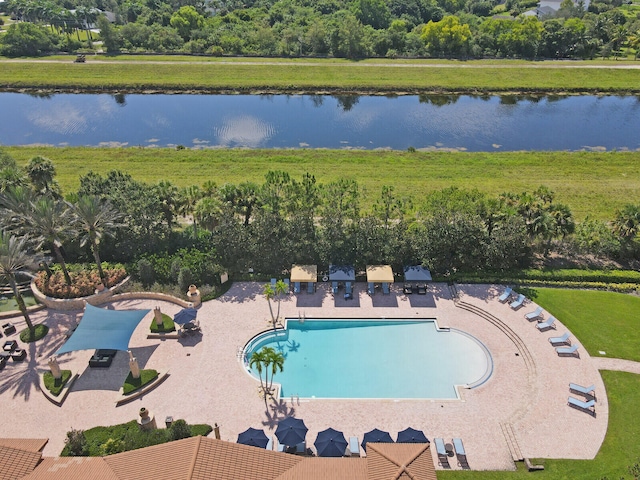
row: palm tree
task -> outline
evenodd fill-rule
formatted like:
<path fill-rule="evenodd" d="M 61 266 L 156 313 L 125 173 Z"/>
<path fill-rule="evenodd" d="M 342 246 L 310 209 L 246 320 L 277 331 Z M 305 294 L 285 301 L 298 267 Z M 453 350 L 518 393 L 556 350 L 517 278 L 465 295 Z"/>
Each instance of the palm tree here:
<path fill-rule="evenodd" d="M 0 278 L 8 282 L 13 291 L 18 306 L 24 317 L 30 333 L 30 337 L 33 338 L 35 332 L 34 327 L 31 321 L 24 301 L 17 286 L 16 275 L 27 270 L 33 264 L 34 260 L 33 255 L 27 252 L 27 237 L 17 237 L 3 231 L 0 236 Z"/>
<path fill-rule="evenodd" d="M 118 222 L 121 216 L 108 201 L 102 202 L 98 196 L 81 196 L 75 205 L 70 205 L 81 241 L 80 246 L 83 247 L 89 243 L 96 263 L 99 275 L 104 285 L 108 286 L 106 280 L 101 264 L 99 253 L 99 244 L 103 236 L 106 237 L 113 237 L 117 228 L 122 225 Z"/>
<path fill-rule="evenodd" d="M 70 286 L 72 282 L 61 249 L 63 239 L 73 234 L 72 226 L 73 224 L 70 208 L 63 200 L 55 200 L 49 197 L 41 197 L 32 203 L 26 219 L 26 229 L 36 240 L 38 250 L 46 245 L 51 245 L 57 260 L 60 265 L 64 275 L 66 283 Z"/>
<path fill-rule="evenodd" d="M 161 204 L 161 209 L 169 228 L 173 227 L 174 220 L 173 220 L 179 205 L 179 189 L 169 181 L 161 181 L 154 187 Z"/>
<path fill-rule="evenodd" d="M 281 296 L 287 292 L 287 286 L 282 280 L 278 280 L 275 285 L 275 289 L 271 284 L 266 284 L 263 289 L 263 293 L 268 302 L 270 312 L 272 319 L 274 329 L 279 318 L 280 308 Z M 277 313 L 275 316 L 274 314 L 271 302 L 274 298 L 277 302 Z"/>
<path fill-rule="evenodd" d="M 264 370 L 265 372 L 267 357 L 265 352 L 265 348 L 258 351 L 254 351 L 250 357 L 249 364 L 251 368 L 255 368 L 259 376 L 261 392 L 265 393 L 265 404 L 266 402 L 266 388 L 265 390 L 266 374 L 265 377 L 265 382 L 263 382 L 262 374 Z"/>
<path fill-rule="evenodd" d="M 265 351 L 266 361 L 266 365 L 267 370 L 265 375 L 268 382 L 266 389 L 267 393 L 271 393 L 272 389 L 273 379 L 278 370 L 282 373 L 285 359 L 284 355 L 280 352 L 271 347 L 264 347 L 262 351 Z M 272 380 L 268 381 L 269 370 L 271 370 L 271 379 Z"/>
<path fill-rule="evenodd" d="M 40 194 L 50 195 L 56 198 L 60 198 L 60 188 L 54 178 L 55 176 L 55 168 L 51 160 L 45 157 L 37 156 L 31 159 L 26 167 L 26 171 L 36 192 Z"/>
<path fill-rule="evenodd" d="M 197 202 L 203 197 L 199 187 L 196 185 L 184 188 L 180 191 L 181 203 L 180 212 L 184 217 L 191 216 L 193 221 L 194 237 L 197 237 L 197 225 L 195 215 L 194 215 Z"/>
<path fill-rule="evenodd" d="M 640 205 L 627 204 L 620 210 L 616 212 L 616 217 L 613 222 L 612 227 L 614 233 L 618 235 L 623 242 L 628 243 L 632 241 L 640 232 Z"/>

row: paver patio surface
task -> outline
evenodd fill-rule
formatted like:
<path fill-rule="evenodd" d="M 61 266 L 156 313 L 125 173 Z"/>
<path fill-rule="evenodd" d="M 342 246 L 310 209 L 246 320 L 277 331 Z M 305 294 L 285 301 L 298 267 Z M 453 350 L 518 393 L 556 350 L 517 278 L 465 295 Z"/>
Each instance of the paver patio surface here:
<path fill-rule="evenodd" d="M 517 312 L 496 300 L 501 291 L 491 286 L 459 286 L 460 299 L 495 316 L 521 340 L 534 360 L 528 365 L 518 347 L 502 330 L 480 316 L 457 307 L 446 284 L 430 284 L 428 295 L 403 296 L 400 285 L 393 286 L 391 295 L 366 295 L 366 284 L 356 284 L 354 301 L 333 297 L 328 284 L 319 283 L 316 294 L 289 295 L 281 302 L 282 317 L 333 318 L 436 318 L 440 326 L 448 326 L 468 332 L 486 345 L 494 359 L 494 372 L 488 381 L 475 389 L 461 389 L 461 400 L 332 400 L 284 398 L 267 406 L 258 394 L 258 381 L 248 374 L 238 352 L 255 335 L 270 328 L 268 304 L 261 293 L 262 284 L 239 281 L 221 298 L 202 304 L 198 316 L 204 335 L 177 340 L 155 340 L 146 338 L 152 318 L 152 312 L 137 327 L 129 344 L 141 367 L 169 371 L 170 377 L 156 389 L 125 405 L 115 407 L 117 392 L 128 372 L 128 355 L 120 352 L 109 369 L 89 369 L 87 363 L 92 351 L 73 352 L 59 357 L 60 366 L 81 373 L 62 407 L 53 406 L 39 391 L 37 372 L 48 371 L 47 360 L 64 342 L 66 330 L 81 317 L 81 312 L 66 313 L 46 310 L 31 315 L 35 323 L 44 322 L 52 328 L 45 339 L 27 347 L 28 357 L 24 363 L 10 363 L 0 375 L 0 406 L 6 419 L 0 428 L 0 437 L 49 437 L 44 455 L 56 457 L 64 446 L 65 433 L 72 428 L 83 429 L 132 421 L 142 405 L 153 412 L 160 427 L 166 416 L 185 419 L 189 423 L 219 424 L 223 440 L 235 441 L 239 432 L 251 426 L 273 434 L 278 420 L 290 414 L 303 419 L 308 427 L 307 444 L 311 446 L 318 432 L 331 426 L 361 440 L 363 433 L 377 427 L 395 434 L 409 426 L 423 430 L 428 438 L 443 437 L 448 443 L 455 436 L 463 439 L 471 468 L 485 470 L 511 469 L 515 468 L 502 426 L 510 425 L 524 457 L 593 459 L 606 435 L 608 403 L 597 365 L 581 346 L 579 358 L 559 357 L 547 339 L 566 331 L 558 318 L 557 329 L 542 333 L 523 317 L 536 305 L 526 305 Z M 596 384 L 597 400 L 595 417 L 567 406 L 568 383 Z M 181 309 L 177 305 L 151 300 L 114 301 L 107 307 L 119 309 L 159 308 L 171 316 Z M 423 365 L 418 368 L 447 368 L 443 365 Z M 363 375 L 367 375 L 367 365 L 357 365 Z M 23 329 L 20 316 L 12 321 Z M 451 469 L 459 468 L 452 457 Z"/>

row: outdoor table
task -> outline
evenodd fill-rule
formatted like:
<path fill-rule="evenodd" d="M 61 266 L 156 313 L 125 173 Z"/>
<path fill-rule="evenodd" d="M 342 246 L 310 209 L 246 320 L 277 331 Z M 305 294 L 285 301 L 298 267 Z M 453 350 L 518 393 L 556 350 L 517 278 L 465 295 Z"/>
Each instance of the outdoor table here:
<path fill-rule="evenodd" d="M 454 451 L 453 446 L 451 443 L 446 443 L 445 446 L 445 451 L 446 451 L 448 456 L 451 457 L 455 456 L 454 455 Z"/>

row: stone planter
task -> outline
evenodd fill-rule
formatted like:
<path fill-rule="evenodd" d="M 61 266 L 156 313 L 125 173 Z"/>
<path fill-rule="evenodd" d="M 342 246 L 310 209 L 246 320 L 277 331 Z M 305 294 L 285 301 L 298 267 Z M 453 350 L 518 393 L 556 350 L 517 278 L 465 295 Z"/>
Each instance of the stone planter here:
<path fill-rule="evenodd" d="M 80 310 L 84 309 L 85 302 L 95 306 L 97 306 L 108 302 L 117 290 L 129 281 L 129 276 L 111 288 L 103 288 L 103 290 L 98 292 L 97 289 L 95 294 L 89 296 L 70 299 L 60 299 L 47 296 L 38 289 L 33 279 L 31 283 L 31 289 L 36 299 L 47 307 L 56 310 L 61 310 L 65 311 L 74 310 Z"/>

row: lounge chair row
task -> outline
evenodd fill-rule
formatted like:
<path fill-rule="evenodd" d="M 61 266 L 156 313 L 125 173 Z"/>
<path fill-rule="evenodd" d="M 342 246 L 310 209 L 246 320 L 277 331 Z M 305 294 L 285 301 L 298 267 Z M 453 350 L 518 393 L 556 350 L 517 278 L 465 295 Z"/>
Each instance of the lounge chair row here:
<path fill-rule="evenodd" d="M 295 446 L 288 447 L 280 443 L 277 437 L 275 435 L 270 438 L 265 448 L 267 450 L 272 450 L 300 455 L 315 456 L 316 454 L 313 448 L 307 448 L 306 441 L 304 441 Z M 345 457 L 360 457 L 361 455 L 360 445 L 358 437 L 352 435 L 349 439 L 345 452 Z"/>
<path fill-rule="evenodd" d="M 449 461 L 449 457 L 454 457 L 454 448 L 457 459 L 458 466 L 464 469 L 468 469 L 470 468 L 468 463 L 466 454 L 461 438 L 453 438 L 452 441 L 453 445 L 449 444 L 446 444 L 442 438 L 434 438 L 439 465 L 445 468 L 450 468 Z"/>
<path fill-rule="evenodd" d="M 510 302 L 510 306 L 513 310 L 517 310 L 522 307 L 526 299 L 525 295 L 519 293 L 514 300 Z M 505 303 L 511 300 L 512 296 L 515 295 L 511 287 L 506 287 L 504 291 L 498 298 L 501 303 Z"/>
<path fill-rule="evenodd" d="M 412 294 L 415 292 L 418 294 L 423 294 L 423 295 L 427 293 L 427 284 L 425 283 L 412 284 L 410 283 L 405 283 L 403 287 L 403 293 L 407 295 Z"/>
<path fill-rule="evenodd" d="M 577 409 L 582 410 L 591 415 L 595 416 L 595 404 L 596 400 L 595 391 L 595 384 L 586 387 L 573 383 L 569 383 L 569 389 L 571 393 L 583 395 L 586 399 L 584 401 L 570 396 L 568 398 L 568 405 Z"/>

